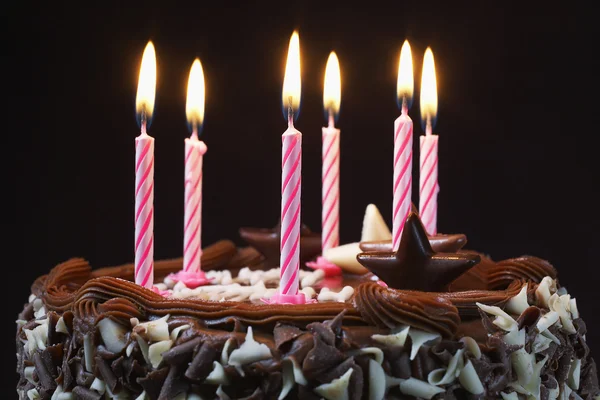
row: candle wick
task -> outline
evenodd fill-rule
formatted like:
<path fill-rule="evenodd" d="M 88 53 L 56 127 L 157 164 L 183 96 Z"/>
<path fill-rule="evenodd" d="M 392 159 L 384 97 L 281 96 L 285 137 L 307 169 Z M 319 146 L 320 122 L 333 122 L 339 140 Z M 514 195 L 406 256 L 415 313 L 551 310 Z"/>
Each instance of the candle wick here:
<path fill-rule="evenodd" d="M 140 114 L 142 114 L 140 116 L 141 134 L 143 135 L 147 134 L 147 117 L 145 107 L 142 107 Z"/>
<path fill-rule="evenodd" d="M 198 138 L 198 128 L 197 124 L 194 123 L 192 128 L 192 132 L 190 138 L 194 140 L 197 140 Z"/>
<path fill-rule="evenodd" d="M 427 119 L 426 125 L 426 129 L 425 129 L 427 137 L 428 136 L 432 135 L 432 128 L 431 119 L 429 116 Z"/>
<path fill-rule="evenodd" d="M 402 114 L 407 114 L 408 112 L 408 102 L 406 96 L 403 96 L 402 99 L 402 103 L 401 110 Z"/>
<path fill-rule="evenodd" d="M 334 128 L 334 124 L 335 120 L 333 111 L 330 107 L 329 109 L 329 113 L 328 118 L 329 128 Z"/>
<path fill-rule="evenodd" d="M 288 99 L 288 124 L 289 126 L 293 126 L 293 118 L 294 116 L 292 104 L 292 96 L 289 96 Z"/>

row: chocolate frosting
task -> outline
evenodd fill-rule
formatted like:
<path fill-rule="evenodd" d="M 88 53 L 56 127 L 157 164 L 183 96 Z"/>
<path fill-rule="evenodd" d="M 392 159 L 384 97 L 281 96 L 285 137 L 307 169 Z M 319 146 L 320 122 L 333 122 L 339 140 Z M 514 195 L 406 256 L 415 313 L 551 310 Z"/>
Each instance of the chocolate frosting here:
<path fill-rule="evenodd" d="M 264 228 L 252 228 L 248 227 L 240 228 L 239 233 L 242 239 L 258 250 L 264 257 L 264 268 L 270 268 L 279 266 L 280 260 L 280 240 L 281 226 L 279 221 L 275 227 L 270 229 Z M 300 262 L 303 264 L 314 259 L 321 253 L 321 234 L 312 232 L 306 225 L 302 224 L 301 228 L 300 245 Z"/>
<path fill-rule="evenodd" d="M 548 261 L 532 256 L 525 256 L 504 260 L 490 267 L 488 271 L 488 284 L 491 289 L 499 289 L 506 288 L 512 282 L 517 279 L 539 283 L 546 275 L 556 280 L 557 274 L 555 269 Z"/>

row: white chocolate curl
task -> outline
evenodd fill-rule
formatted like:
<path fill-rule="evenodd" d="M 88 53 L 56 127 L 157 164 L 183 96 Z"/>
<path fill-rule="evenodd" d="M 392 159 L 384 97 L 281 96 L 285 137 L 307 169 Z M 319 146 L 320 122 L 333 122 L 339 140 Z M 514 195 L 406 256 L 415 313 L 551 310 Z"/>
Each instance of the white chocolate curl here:
<path fill-rule="evenodd" d="M 445 392 L 445 390 L 436 386 L 430 385 L 429 383 L 413 378 L 409 378 L 400 383 L 400 389 L 402 393 L 408 395 L 422 398 L 426 399 L 430 399 L 437 394 Z"/>
<path fill-rule="evenodd" d="M 527 289 L 528 285 L 525 283 L 519 293 L 515 296 L 510 299 L 509 300 L 506 305 L 506 309 L 511 313 L 519 315 L 526 310 L 529 306 L 527 299 Z"/>
<path fill-rule="evenodd" d="M 468 391 L 473 394 L 478 395 L 484 393 L 484 388 L 481 382 L 479 377 L 476 372 L 471 361 L 469 359 L 461 371 L 460 370 L 459 380 L 463 387 Z"/>
<path fill-rule="evenodd" d="M 270 350 L 267 345 L 254 341 L 252 327 L 248 327 L 247 335 L 243 344 L 232 352 L 229 357 L 228 364 L 237 367 L 272 357 Z"/>
<path fill-rule="evenodd" d="M 335 379 L 329 383 L 323 384 L 315 388 L 314 392 L 328 400 L 349 400 L 348 389 L 350 378 L 354 370 L 350 367 L 341 377 Z"/>
<path fill-rule="evenodd" d="M 478 307 L 489 314 L 496 316 L 493 322 L 495 325 L 506 331 L 511 331 L 517 328 L 517 322 L 509 315 L 497 306 L 490 306 L 480 303 L 475 303 Z"/>

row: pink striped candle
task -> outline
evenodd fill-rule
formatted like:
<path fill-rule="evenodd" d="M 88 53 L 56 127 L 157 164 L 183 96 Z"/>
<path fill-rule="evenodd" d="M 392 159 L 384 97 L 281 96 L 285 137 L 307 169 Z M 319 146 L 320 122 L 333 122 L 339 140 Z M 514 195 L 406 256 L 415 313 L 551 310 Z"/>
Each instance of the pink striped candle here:
<path fill-rule="evenodd" d="M 400 55 L 397 88 L 397 97 L 401 107 L 401 114 L 394 122 L 394 163 L 393 186 L 393 220 L 392 239 L 393 251 L 398 250 L 402 233 L 406 219 L 411 209 L 412 185 L 412 163 L 413 129 L 412 119 L 408 115 L 408 111 L 412 97 L 413 89 L 412 57 L 409 44 L 406 40 L 402 47 Z"/>
<path fill-rule="evenodd" d="M 154 225 L 154 211 L 153 207 L 154 193 L 154 138 L 148 135 L 146 130 L 153 111 L 154 105 L 156 78 L 156 59 L 153 43 L 149 42 L 145 48 L 140 69 L 140 73 L 136 101 L 136 112 L 140 119 L 141 133 L 135 140 L 135 248 L 134 275 L 135 283 L 149 289 L 153 288 L 154 273 L 153 269 L 154 243 L 153 231 Z"/>
<path fill-rule="evenodd" d="M 302 147 L 302 135 L 294 126 L 294 113 L 299 109 L 301 89 L 299 39 L 298 34 L 294 31 L 291 37 L 289 47 L 282 93 L 282 102 L 287 111 L 288 129 L 282 134 L 282 181 L 281 194 L 280 269 L 280 281 L 277 293 L 265 301 L 280 304 L 302 304 L 306 302 L 304 294 L 299 291 L 300 250 L 301 218 L 301 169 Z"/>
<path fill-rule="evenodd" d="M 203 155 L 207 152 L 207 147 L 203 141 L 198 140 L 197 129 L 194 130 L 190 138 L 185 139 L 185 192 L 184 215 L 184 241 L 183 264 L 183 270 L 188 273 L 201 273 L 201 225 L 202 201 Z"/>
<path fill-rule="evenodd" d="M 420 136 L 420 141 L 419 212 L 421 219 L 426 231 L 429 235 L 433 235 L 437 234 L 437 196 L 439 191 L 438 176 L 438 136 L 432 134 L 432 132 L 437 112 L 437 86 L 433 54 L 430 48 L 427 48 L 424 57 L 421 89 L 420 104 L 422 119 L 425 124 L 425 135 Z"/>
<path fill-rule="evenodd" d="M 154 275 L 153 270 L 153 264 L 154 242 L 153 237 L 154 215 L 153 209 L 154 189 L 154 138 L 150 136 L 146 133 L 146 123 L 143 121 L 140 135 L 135 139 L 136 147 L 136 164 L 135 173 L 136 177 L 135 182 L 136 187 L 135 196 L 135 283 L 147 288 L 152 288 Z"/>
<path fill-rule="evenodd" d="M 322 251 L 339 246 L 339 208 L 340 194 L 339 190 L 340 168 L 340 130 L 334 127 L 335 115 L 339 112 L 341 96 L 341 84 L 339 62 L 335 52 L 331 52 L 327 62 L 324 83 L 324 90 L 323 95 L 324 107 L 328 114 L 328 127 L 322 127 Z"/>

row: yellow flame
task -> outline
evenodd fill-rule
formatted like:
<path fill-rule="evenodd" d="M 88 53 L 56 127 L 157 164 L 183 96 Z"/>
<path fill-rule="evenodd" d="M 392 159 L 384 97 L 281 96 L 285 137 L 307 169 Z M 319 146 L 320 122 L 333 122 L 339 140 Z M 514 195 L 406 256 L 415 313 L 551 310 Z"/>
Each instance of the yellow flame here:
<path fill-rule="evenodd" d="M 336 114 L 339 112 L 341 99 L 341 83 L 339 62 L 336 53 L 332 51 L 329 56 L 326 67 L 324 82 L 323 102 L 325 110 Z"/>
<path fill-rule="evenodd" d="M 146 118 L 150 119 L 154 108 L 157 71 L 156 66 L 156 57 L 153 43 L 149 41 L 144 51 L 141 64 L 136 99 L 136 112 L 139 114 L 143 112 Z"/>
<path fill-rule="evenodd" d="M 437 86 L 434 59 L 431 49 L 427 47 L 424 57 L 421 85 L 420 106 L 422 119 L 425 121 L 434 119 L 436 117 L 438 105 Z"/>
<path fill-rule="evenodd" d="M 288 110 L 290 97 L 292 98 L 291 105 L 294 112 L 298 110 L 300 104 L 301 86 L 300 54 L 300 53 L 298 32 L 294 31 L 290 39 L 284 78 L 282 94 L 282 102 L 284 109 Z"/>
<path fill-rule="evenodd" d="M 187 121 L 193 126 L 194 124 L 198 128 L 202 125 L 204 117 L 205 101 L 205 87 L 203 69 L 199 59 L 197 57 L 193 63 L 190 72 L 187 89 L 186 112 Z"/>
<path fill-rule="evenodd" d="M 406 98 L 408 102 L 412 99 L 414 87 L 413 65 L 412 60 L 411 48 L 408 41 L 406 39 L 400 51 L 397 85 L 397 96 L 400 104 L 403 100 L 401 99 Z"/>

